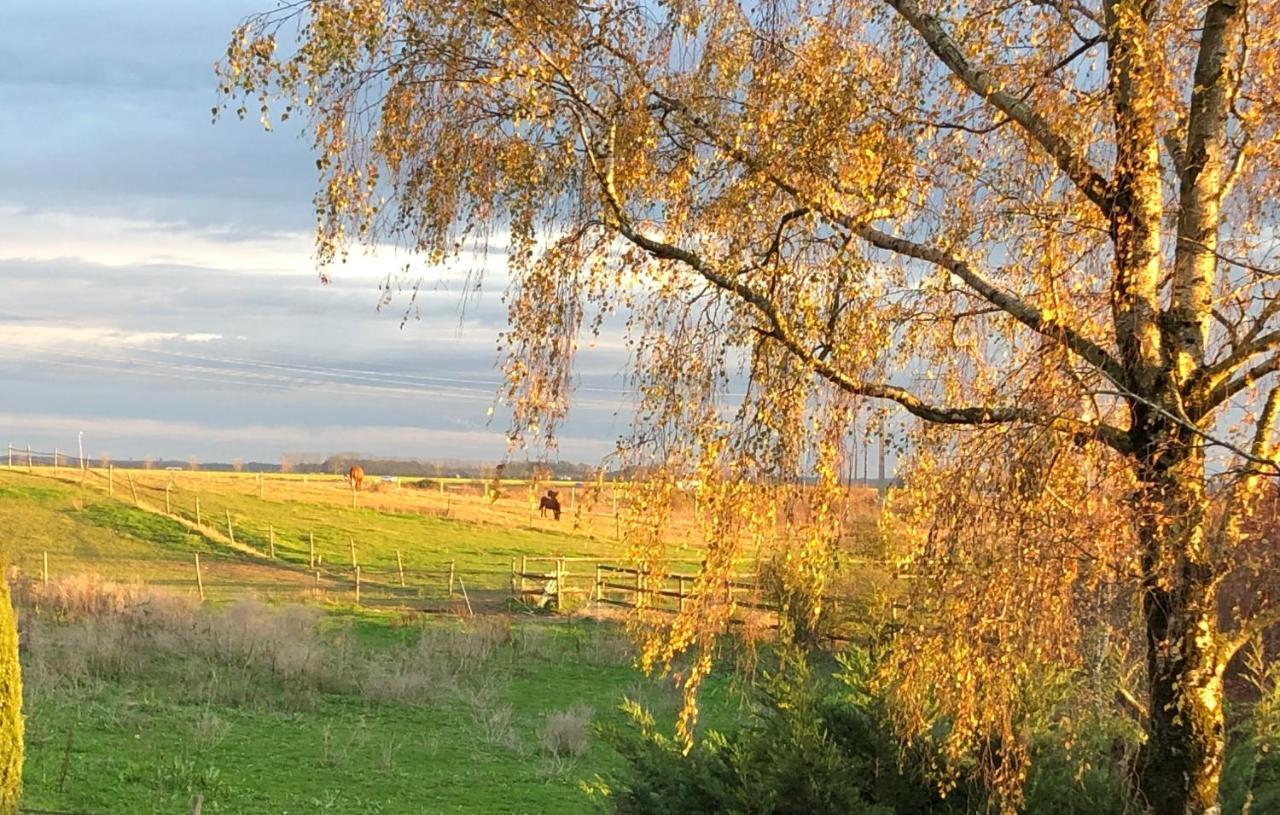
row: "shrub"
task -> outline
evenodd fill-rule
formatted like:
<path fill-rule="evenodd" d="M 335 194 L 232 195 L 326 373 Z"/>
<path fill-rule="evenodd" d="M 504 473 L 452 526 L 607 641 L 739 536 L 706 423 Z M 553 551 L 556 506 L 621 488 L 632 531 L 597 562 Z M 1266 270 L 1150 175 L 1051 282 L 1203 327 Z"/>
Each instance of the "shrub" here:
<path fill-rule="evenodd" d="M 1260 647 L 1255 644 L 1245 654 L 1245 676 L 1256 696 L 1247 717 L 1242 717 L 1233 729 L 1223 776 L 1223 812 L 1229 815 L 1256 815 L 1280 811 L 1280 663 L 1265 664 Z"/>
<path fill-rule="evenodd" d="M 623 705 L 632 722 L 630 729 L 604 729 L 605 738 L 624 756 L 626 769 L 602 782 L 618 814 L 720 812 L 742 815 L 787 815 L 791 813 L 853 813 L 857 815 L 955 815 L 996 810 L 975 777 L 960 776 L 944 797 L 930 774 L 925 745 L 902 744 L 893 733 L 882 696 L 872 690 L 873 665 L 865 651 L 852 650 L 841 657 L 842 669 L 837 676 L 816 676 L 803 657 L 788 658 L 755 689 L 748 723 L 733 733 L 706 732 L 688 753 L 658 729 L 652 716 L 632 700 Z M 1124 773 L 1133 742 L 1131 727 L 1086 713 L 1081 703 L 1079 732 L 1057 732 L 1061 721 L 1047 716 L 1033 744 L 1033 762 L 1022 812 L 1035 814 L 1076 815 L 1125 812 Z M 945 722 L 938 722 L 939 733 L 945 732 Z"/>
<path fill-rule="evenodd" d="M 607 782 L 619 813 L 665 813 L 726 812 L 747 815 L 783 815 L 807 813 L 848 813 L 852 815 L 891 815 L 895 813 L 946 813 L 964 810 L 938 798 L 927 784 L 898 770 L 897 748 L 869 705 L 852 706 L 850 700 L 830 698 L 824 683 L 814 680 L 804 659 L 795 659 L 761 683 L 748 725 L 730 735 L 708 731 L 686 755 L 678 744 L 658 730 L 652 717 L 634 701 L 623 704 L 634 726 L 629 730 L 604 730 L 605 736 L 626 759 L 627 771 Z"/>
<path fill-rule="evenodd" d="M 538 732 L 539 749 L 546 755 L 556 758 L 577 758 L 585 754 L 591 746 L 593 709 L 581 704 L 567 710 L 548 713 Z"/>
<path fill-rule="evenodd" d="M 15 612 L 11 603 L 8 582 L 0 577 L 0 813 L 7 815 L 16 812 L 21 794 L 24 743 L 21 676 L 18 635 Z"/>

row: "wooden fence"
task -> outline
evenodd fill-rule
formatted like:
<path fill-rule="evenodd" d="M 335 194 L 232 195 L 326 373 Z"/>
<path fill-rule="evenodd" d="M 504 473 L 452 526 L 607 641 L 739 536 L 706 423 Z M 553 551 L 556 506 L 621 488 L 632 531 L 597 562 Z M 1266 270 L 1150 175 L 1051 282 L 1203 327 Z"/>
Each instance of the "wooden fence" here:
<path fill-rule="evenodd" d="M 574 598 L 583 598 L 592 603 L 635 608 L 643 597 L 645 607 L 674 612 L 683 611 L 687 603 L 696 596 L 699 574 L 684 572 L 660 572 L 587 558 L 547 557 L 523 557 L 511 563 L 511 595 L 517 602 L 538 607 L 563 610 L 573 605 Z M 777 612 L 777 605 L 762 601 L 763 591 L 755 574 L 740 574 L 717 584 L 738 607 Z M 539 563 L 548 564 L 545 570 L 536 570 Z"/>

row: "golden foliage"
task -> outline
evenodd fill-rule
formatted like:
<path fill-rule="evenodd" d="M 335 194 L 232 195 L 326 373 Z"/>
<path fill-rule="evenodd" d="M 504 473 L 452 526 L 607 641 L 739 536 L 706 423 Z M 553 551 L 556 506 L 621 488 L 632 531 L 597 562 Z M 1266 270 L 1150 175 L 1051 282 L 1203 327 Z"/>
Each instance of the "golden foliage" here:
<path fill-rule="evenodd" d="M 1280 370 L 1280 274 L 1271 267 L 1280 193 L 1280 13 L 1275 2 L 930 3 L 923 0 L 683 0 L 652 5 L 624 0 L 311 0 L 251 18 L 235 32 L 219 72 L 224 100 L 264 121 L 304 111 L 318 155 L 318 248 L 327 265 L 354 244 L 402 243 L 436 264 L 499 237 L 509 260 L 507 396 L 516 408 L 512 442 L 551 446 L 571 404 L 573 357 L 610 319 L 625 316 L 636 405 L 634 433 L 619 451 L 647 480 L 625 526 L 637 562 L 660 571 L 674 481 L 696 481 L 707 560 L 696 601 L 672 622 L 643 607 L 633 624 L 648 635 L 644 664 L 679 671 L 689 694 L 680 732 L 692 737 L 695 696 L 733 609 L 728 577 L 741 554 L 764 551 L 799 597 L 821 598 L 840 536 L 837 468 L 853 418 L 875 401 L 910 415 L 911 473 L 889 520 L 903 563 L 922 574 L 910 625 L 896 644 L 891 682 L 905 738 L 923 738 L 939 716 L 953 724 L 937 755 L 944 782 L 974 753 L 1008 809 L 1016 807 L 1028 757 L 1025 690 L 1047 671 L 1087 672 L 1101 640 L 1120 662 L 1146 648 L 1147 734 L 1142 787 L 1157 808 L 1213 807 L 1222 755 L 1221 670 L 1242 641 L 1270 615 L 1264 608 L 1238 625 L 1217 618 L 1217 587 L 1225 575 L 1256 567 L 1240 531 L 1261 477 L 1275 475 L 1273 427 L 1280 408 L 1270 377 Z M 821 601 L 789 617 L 797 635 L 822 611 Z M 1209 473 L 1240 477 L 1220 490 Z"/>

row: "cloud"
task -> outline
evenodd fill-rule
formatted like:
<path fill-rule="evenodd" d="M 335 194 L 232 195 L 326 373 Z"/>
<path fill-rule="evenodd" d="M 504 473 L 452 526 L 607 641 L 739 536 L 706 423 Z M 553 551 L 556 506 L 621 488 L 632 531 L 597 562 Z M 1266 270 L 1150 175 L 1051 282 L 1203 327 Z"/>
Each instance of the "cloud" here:
<path fill-rule="evenodd" d="M 5 7 L 5 25 L 0 28 L 0 58 L 5 66 L 0 81 L 0 175 L 0 201 L 35 209 L 86 214 L 128 211 L 147 219 L 239 237 L 283 232 L 309 233 L 313 221 L 309 201 L 316 174 L 308 145 L 293 127 L 268 135 L 252 125 L 231 121 L 213 127 L 209 113 L 215 99 L 214 61 L 223 53 L 232 28 L 246 15 L 263 8 L 258 0 L 170 0 L 87 0 L 73 4 L 38 0 L 11 0 Z"/>
<path fill-rule="evenodd" d="M 359 429 L 418 427 L 457 447 L 436 449 L 435 455 L 455 457 L 469 453 L 458 432 L 479 432 L 500 440 L 510 418 L 497 399 L 501 380 L 494 338 L 505 325 L 505 311 L 493 291 L 460 319 L 453 291 L 429 292 L 422 297 L 423 317 L 400 328 L 399 311 L 377 312 L 377 290 L 355 278 L 325 288 L 311 274 L 256 275 L 233 269 L 157 264 L 112 266 L 79 260 L 10 260 L 0 260 L 0 286 L 9 296 L 0 307 L 0 376 L 8 404 L 23 406 L 32 415 L 58 415 L 92 405 L 100 421 L 195 422 L 208 427 L 239 428 L 261 426 L 312 427 L 310 449 L 355 448 L 379 453 L 399 449 L 398 435 Z M 569 430 L 575 437 L 600 439 L 596 446 L 580 444 L 578 449 L 609 450 L 630 402 L 619 386 L 624 349 L 613 343 L 587 353 Z M 151 450 L 157 454 L 254 457 L 263 437 L 243 434 L 237 447 L 224 435 L 198 437 L 189 450 Z M 334 427 L 354 428 L 331 440 L 326 434 Z M 501 457 L 506 440 L 483 455 Z M 35 444 L 68 444 L 51 437 Z M 136 443 L 155 444 L 148 435 Z"/>
<path fill-rule="evenodd" d="M 448 268 L 425 268 L 415 256 L 384 246 L 372 254 L 357 253 L 331 271 L 331 285 L 319 285 L 313 262 L 315 166 L 309 142 L 294 125 L 265 134 L 253 123 L 208 120 L 216 83 L 211 68 L 239 19 L 264 7 L 260 0 L 87 0 L 75 3 L 9 0 L 0 41 L 0 292 L 0 391 L 16 412 L 0 416 L 0 432 L 25 443 L 66 446 L 78 428 L 111 443 L 112 453 L 251 458 L 277 449 L 354 449 L 393 454 L 409 445 L 420 455 L 500 457 L 507 414 L 495 402 L 500 377 L 495 339 L 506 323 L 503 235 L 494 236 L 490 251 L 468 254 Z M 626 351 L 612 334 L 581 357 L 579 398 L 568 431 L 585 458 L 607 450 L 624 427 L 629 400 L 619 387 Z M 400 291 L 380 309 L 383 281 L 411 283 L 421 274 L 425 280 L 412 318 L 401 328 L 409 294 Z M 485 280 L 478 292 L 466 285 L 476 272 Z"/>
<path fill-rule="evenodd" d="M 221 452 L 227 461 L 237 457 L 272 461 L 291 451 L 316 449 L 319 438 L 326 453 L 344 450 L 379 451 L 399 457 L 458 458 L 472 460 L 501 460 L 506 450 L 506 435 L 494 430 L 456 430 L 403 426 L 340 424 L 317 426 L 293 424 L 254 424 L 219 426 L 180 420 L 146 419 L 105 419 L 89 415 L 0 413 L 0 426 L 14 432 L 13 438 L 64 439 L 61 449 L 68 450 L 80 431 L 84 433 L 86 457 L 150 455 L 172 459 Z M 610 448 L 599 439 L 562 437 L 560 445 L 563 454 L 588 460 L 601 458 Z M 52 450 L 56 442 L 47 447 L 32 446 L 45 452 Z M 25 450 L 25 442 L 14 445 L 14 450 Z"/>

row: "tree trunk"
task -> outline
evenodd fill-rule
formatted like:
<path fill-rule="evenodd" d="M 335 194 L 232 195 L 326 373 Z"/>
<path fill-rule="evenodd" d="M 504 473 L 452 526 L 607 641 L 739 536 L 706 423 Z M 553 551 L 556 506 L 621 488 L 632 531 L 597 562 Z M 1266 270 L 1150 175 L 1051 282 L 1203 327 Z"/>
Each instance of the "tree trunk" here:
<path fill-rule="evenodd" d="M 1219 811 L 1219 785 L 1225 750 L 1222 677 L 1217 602 L 1218 581 L 1205 533 L 1206 509 L 1204 457 L 1187 432 L 1170 429 L 1139 453 L 1145 485 L 1138 499 L 1139 534 L 1143 547 L 1143 615 L 1147 640 L 1148 702 L 1147 740 L 1137 757 L 1140 788 L 1155 815 L 1217 815 Z"/>

